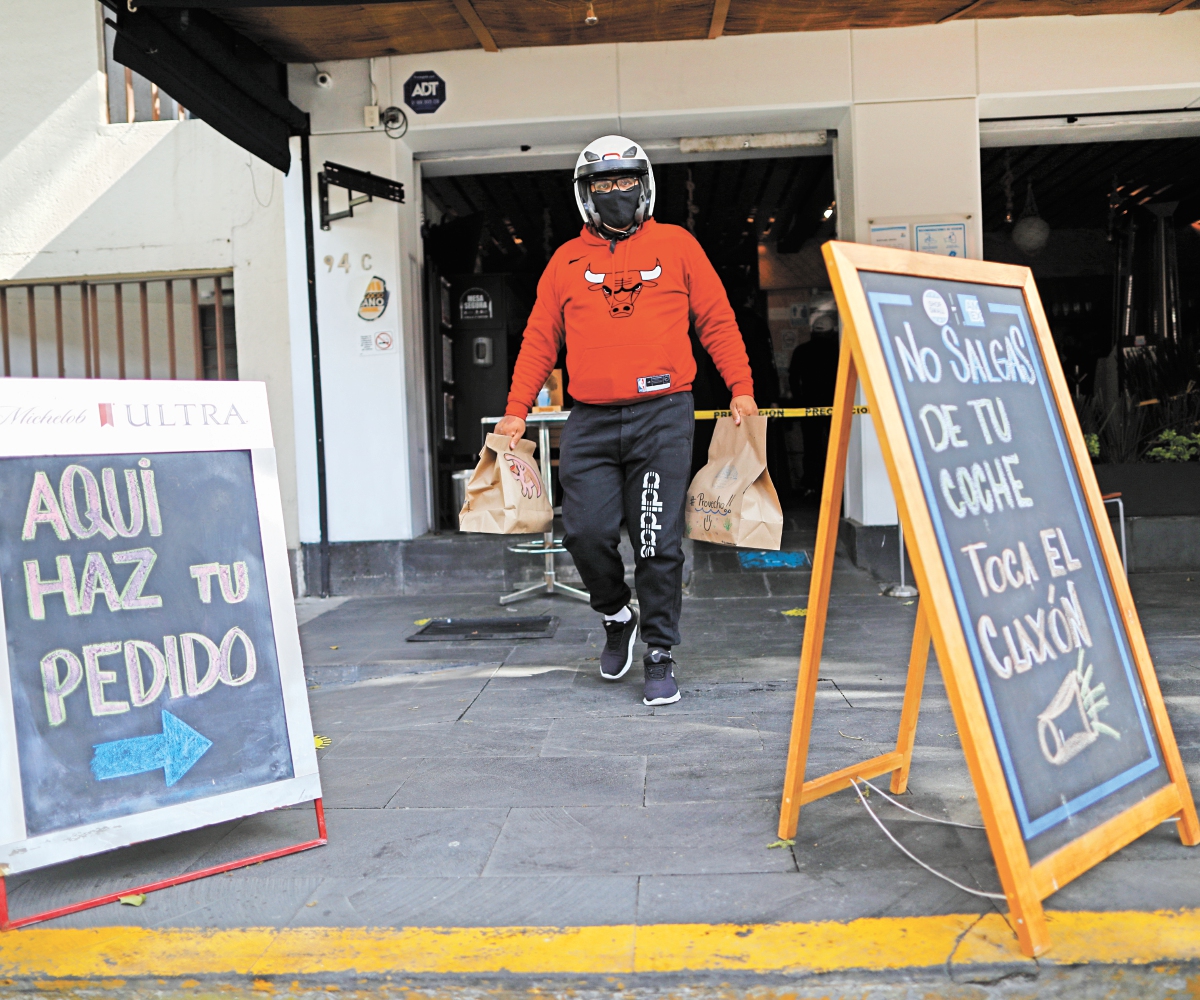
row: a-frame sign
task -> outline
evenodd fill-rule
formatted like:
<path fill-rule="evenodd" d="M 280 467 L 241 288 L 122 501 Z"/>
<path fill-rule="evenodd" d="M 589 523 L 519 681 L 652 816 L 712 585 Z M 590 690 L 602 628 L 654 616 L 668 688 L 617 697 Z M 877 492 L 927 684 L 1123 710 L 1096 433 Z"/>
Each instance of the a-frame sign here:
<path fill-rule="evenodd" d="M 1041 900 L 1166 819 L 1175 818 L 1184 845 L 1200 844 L 1200 825 L 1152 663 L 1038 293 L 1028 268 L 829 241 L 823 248 L 844 329 L 779 834 L 794 837 L 802 805 L 850 785 L 853 780 L 891 773 L 894 793 L 906 787 L 929 645 L 935 649 L 994 857 L 1023 953 L 1033 957 L 1051 946 Z M 854 398 L 861 382 L 893 489 L 921 596 L 896 750 L 811 781 L 804 780 L 826 616 Z"/>

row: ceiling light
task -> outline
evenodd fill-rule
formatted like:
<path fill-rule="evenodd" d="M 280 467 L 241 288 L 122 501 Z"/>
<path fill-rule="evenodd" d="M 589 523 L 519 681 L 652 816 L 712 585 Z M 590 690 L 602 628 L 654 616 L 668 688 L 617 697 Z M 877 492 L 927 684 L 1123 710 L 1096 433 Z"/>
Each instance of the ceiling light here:
<path fill-rule="evenodd" d="M 1034 196 L 1031 177 L 1027 182 L 1027 193 L 1025 207 L 1021 217 L 1015 225 L 1011 234 L 1012 241 L 1021 251 L 1030 256 L 1035 256 L 1044 248 L 1050 237 L 1050 226 L 1040 217 Z"/>
<path fill-rule="evenodd" d="M 587 13 L 584 20 L 585 24 L 592 27 L 598 23 L 598 18 L 594 10 L 594 6 L 592 0 L 589 0 L 587 7 Z"/>
<path fill-rule="evenodd" d="M 834 212 L 834 206 L 832 203 L 824 212 L 822 218 L 826 220 L 830 219 Z"/>

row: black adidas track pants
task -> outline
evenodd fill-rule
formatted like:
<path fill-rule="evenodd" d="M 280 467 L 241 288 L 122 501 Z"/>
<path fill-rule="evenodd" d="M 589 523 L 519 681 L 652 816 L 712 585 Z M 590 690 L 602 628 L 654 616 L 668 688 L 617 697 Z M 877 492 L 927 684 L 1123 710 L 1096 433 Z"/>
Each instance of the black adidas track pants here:
<path fill-rule="evenodd" d="M 694 421 L 692 393 L 680 392 L 628 406 L 597 406 L 576 402 L 561 435 L 559 467 L 565 532 L 564 541 L 591 596 L 591 608 L 603 614 L 615 614 L 631 599 L 618 549 L 621 520 L 625 521 L 635 555 L 635 583 L 641 615 L 640 638 L 650 645 L 671 647 L 681 642 L 678 627 L 682 598 L 682 547 L 685 498 L 690 479 Z"/>

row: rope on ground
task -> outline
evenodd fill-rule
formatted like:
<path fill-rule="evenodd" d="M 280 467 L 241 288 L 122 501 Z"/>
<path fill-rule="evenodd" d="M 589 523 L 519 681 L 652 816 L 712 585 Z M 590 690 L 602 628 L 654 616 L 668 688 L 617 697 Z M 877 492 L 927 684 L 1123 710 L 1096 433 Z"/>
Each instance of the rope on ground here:
<path fill-rule="evenodd" d="M 935 823 L 967 829 L 980 830 L 986 829 L 983 825 L 962 823 L 945 819 L 936 818 L 919 812 L 910 808 L 883 791 L 866 779 L 858 778 L 873 791 L 898 808 L 916 817 Z"/>
<path fill-rule="evenodd" d="M 983 898 L 1003 900 L 1007 897 L 1002 893 L 993 893 L 977 890 L 966 886 L 933 868 L 917 857 L 900 843 L 884 825 L 867 802 L 858 783 L 859 779 L 851 778 L 851 782 L 864 808 L 879 828 L 896 847 L 911 860 L 936 877 L 971 895 Z"/>

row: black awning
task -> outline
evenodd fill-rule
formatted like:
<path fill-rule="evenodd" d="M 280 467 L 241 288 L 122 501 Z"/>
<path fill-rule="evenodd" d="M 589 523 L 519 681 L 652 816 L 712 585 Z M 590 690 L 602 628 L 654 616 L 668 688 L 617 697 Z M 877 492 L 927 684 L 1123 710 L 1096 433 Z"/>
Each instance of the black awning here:
<path fill-rule="evenodd" d="M 173 8 L 118 10 L 113 58 L 156 84 L 196 116 L 240 146 L 286 173 L 290 165 L 289 136 L 308 133 L 308 116 L 286 98 L 286 67 L 258 46 L 203 9 Z"/>

